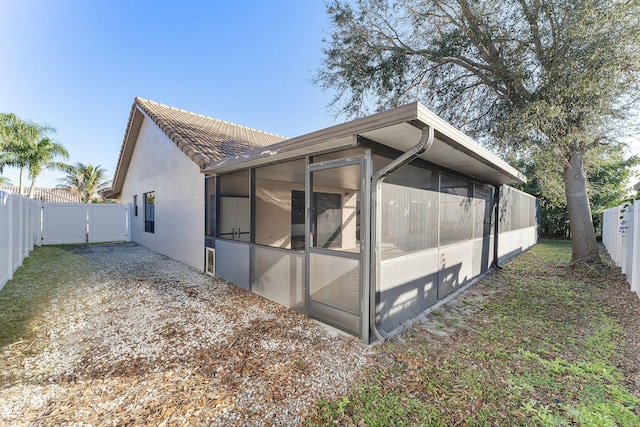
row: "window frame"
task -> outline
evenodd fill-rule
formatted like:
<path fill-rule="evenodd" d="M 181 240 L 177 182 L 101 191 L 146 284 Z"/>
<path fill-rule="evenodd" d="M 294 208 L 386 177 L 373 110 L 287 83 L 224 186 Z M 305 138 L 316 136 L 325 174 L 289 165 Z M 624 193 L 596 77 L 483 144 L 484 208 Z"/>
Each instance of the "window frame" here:
<path fill-rule="evenodd" d="M 143 193 L 144 211 L 144 223 L 145 221 L 144 231 L 150 233 L 155 233 L 155 204 L 156 206 L 155 197 L 156 199 L 155 191 L 152 191 Z M 148 203 L 150 198 L 152 198 L 152 203 Z"/>

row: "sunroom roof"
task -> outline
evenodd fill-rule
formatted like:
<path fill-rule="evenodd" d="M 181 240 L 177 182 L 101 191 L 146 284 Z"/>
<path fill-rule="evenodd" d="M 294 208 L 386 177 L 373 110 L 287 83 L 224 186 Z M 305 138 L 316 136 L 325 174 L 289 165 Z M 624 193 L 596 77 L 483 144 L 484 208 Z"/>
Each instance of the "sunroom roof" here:
<path fill-rule="evenodd" d="M 351 121 L 240 154 L 209 163 L 203 170 L 207 173 L 225 173 L 275 162 L 358 145 L 360 136 L 384 146 L 403 152 L 417 144 L 421 136 L 421 129 L 427 126 L 433 126 L 435 133 L 435 139 L 431 148 L 420 156 L 424 160 L 485 182 L 495 184 L 509 184 L 526 182 L 526 177 L 514 168 L 458 130 L 418 102 Z"/>

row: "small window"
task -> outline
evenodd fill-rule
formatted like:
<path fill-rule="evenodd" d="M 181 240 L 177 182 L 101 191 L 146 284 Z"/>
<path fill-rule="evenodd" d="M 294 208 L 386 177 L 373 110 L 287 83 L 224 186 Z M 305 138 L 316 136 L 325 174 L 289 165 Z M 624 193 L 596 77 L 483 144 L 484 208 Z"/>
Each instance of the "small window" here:
<path fill-rule="evenodd" d="M 137 217 L 138 215 L 138 195 L 134 195 L 133 198 L 134 216 Z"/>
<path fill-rule="evenodd" d="M 145 232 L 154 233 L 155 231 L 155 192 L 149 192 L 143 194 L 144 199 L 145 221 Z"/>

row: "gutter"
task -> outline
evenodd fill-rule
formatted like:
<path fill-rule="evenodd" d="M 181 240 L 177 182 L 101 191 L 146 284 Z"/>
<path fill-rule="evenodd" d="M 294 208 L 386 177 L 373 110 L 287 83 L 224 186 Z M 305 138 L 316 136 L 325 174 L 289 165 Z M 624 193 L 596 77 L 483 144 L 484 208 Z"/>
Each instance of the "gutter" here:
<path fill-rule="evenodd" d="M 372 178 L 371 194 L 372 220 L 373 229 L 372 238 L 373 257 L 371 281 L 369 288 L 369 325 L 372 332 L 381 343 L 387 340 L 382 331 L 378 330 L 376 322 L 376 292 L 380 282 L 381 250 L 382 230 L 380 220 L 382 211 L 380 202 L 381 196 L 382 183 L 387 176 L 404 165 L 407 164 L 425 152 L 432 146 L 434 139 L 434 128 L 427 125 L 422 131 L 422 136 L 418 143 L 413 147 L 398 157 L 389 164 L 375 173 Z"/>

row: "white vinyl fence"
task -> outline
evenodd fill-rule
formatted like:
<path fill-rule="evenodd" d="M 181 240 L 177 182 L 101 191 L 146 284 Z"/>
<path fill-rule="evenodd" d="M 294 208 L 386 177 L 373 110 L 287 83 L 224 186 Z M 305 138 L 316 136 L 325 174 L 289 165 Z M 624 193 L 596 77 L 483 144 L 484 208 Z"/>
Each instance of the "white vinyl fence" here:
<path fill-rule="evenodd" d="M 612 208 L 605 210 L 603 217 L 603 243 L 612 259 L 622 270 L 631 286 L 631 290 L 636 292 L 640 297 L 640 200 L 636 200 L 633 204 Z"/>
<path fill-rule="evenodd" d="M 129 210 L 127 205 L 111 204 L 47 203 L 0 191 L 0 289 L 13 278 L 13 274 L 36 245 L 112 242 L 129 240 Z"/>
<path fill-rule="evenodd" d="M 42 208 L 42 245 L 57 244 L 94 243 L 124 241 L 128 240 L 128 228 L 127 205 L 119 204 L 87 204 L 65 203 L 48 203 L 44 202 Z"/>
<path fill-rule="evenodd" d="M 11 280 L 16 269 L 21 266 L 23 260 L 40 240 L 38 239 L 39 229 L 40 202 L 0 191 L 0 290 L 7 281 Z"/>

